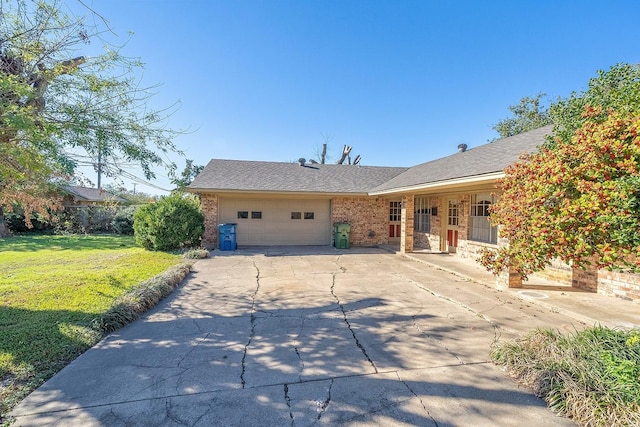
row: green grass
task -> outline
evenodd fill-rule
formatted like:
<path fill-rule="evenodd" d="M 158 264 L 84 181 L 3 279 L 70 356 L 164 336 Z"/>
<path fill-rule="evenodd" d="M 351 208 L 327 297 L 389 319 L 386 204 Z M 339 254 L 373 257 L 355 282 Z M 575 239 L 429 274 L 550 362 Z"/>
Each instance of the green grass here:
<path fill-rule="evenodd" d="M 104 331 L 96 326 L 104 316 L 130 292 L 140 292 L 140 283 L 148 280 L 181 262 L 180 255 L 147 251 L 136 246 L 133 237 L 102 235 L 98 236 L 24 236 L 0 239 L 0 417 L 23 397 L 100 339 Z"/>
<path fill-rule="evenodd" d="M 506 367 L 507 371 L 521 383 L 529 387 L 538 395 L 546 400 L 550 408 L 561 415 L 570 417 L 580 426 L 640 426 L 640 330 L 614 330 L 603 327 L 593 327 L 567 336 L 550 329 L 538 329 L 516 342 L 496 345 L 492 352 L 492 357 L 495 362 Z"/>

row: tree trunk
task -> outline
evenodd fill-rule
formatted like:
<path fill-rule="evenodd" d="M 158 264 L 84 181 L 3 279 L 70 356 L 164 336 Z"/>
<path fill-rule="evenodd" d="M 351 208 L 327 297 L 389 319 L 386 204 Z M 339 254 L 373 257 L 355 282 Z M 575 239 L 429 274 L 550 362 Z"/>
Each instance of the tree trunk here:
<path fill-rule="evenodd" d="M 321 155 L 321 164 L 325 164 L 325 161 L 327 149 L 327 145 L 325 142 L 323 145 L 323 149 Z"/>
<path fill-rule="evenodd" d="M 8 227 L 4 213 L 4 209 L 0 206 L 0 238 L 7 237 L 11 236 L 12 234 Z"/>
<path fill-rule="evenodd" d="M 352 147 L 350 146 L 344 145 L 342 155 L 340 159 L 337 163 L 338 164 L 343 164 L 349 155 L 352 149 Z"/>

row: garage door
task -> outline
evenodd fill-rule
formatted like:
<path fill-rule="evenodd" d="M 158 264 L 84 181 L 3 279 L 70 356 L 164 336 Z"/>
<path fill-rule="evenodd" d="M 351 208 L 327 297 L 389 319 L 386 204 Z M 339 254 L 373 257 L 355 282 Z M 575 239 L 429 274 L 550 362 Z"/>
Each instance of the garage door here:
<path fill-rule="evenodd" d="M 223 223 L 238 223 L 236 239 L 238 245 L 330 245 L 331 241 L 330 200 L 302 200 L 221 198 L 219 202 L 219 221 Z"/>

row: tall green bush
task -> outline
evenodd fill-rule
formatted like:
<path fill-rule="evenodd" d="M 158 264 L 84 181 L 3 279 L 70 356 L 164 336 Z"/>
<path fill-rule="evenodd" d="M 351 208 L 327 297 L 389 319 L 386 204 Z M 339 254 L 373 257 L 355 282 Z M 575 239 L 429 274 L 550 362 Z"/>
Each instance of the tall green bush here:
<path fill-rule="evenodd" d="M 128 207 L 118 210 L 114 216 L 112 222 L 112 228 L 115 233 L 125 235 L 134 235 L 134 215 L 138 207 L 136 206 L 128 206 Z"/>
<path fill-rule="evenodd" d="M 138 209 L 134 215 L 134 234 L 137 243 L 146 249 L 164 251 L 197 246 L 201 241 L 204 230 L 204 217 L 201 211 L 199 201 L 196 197 L 177 192 L 161 198 L 158 202 L 146 205 Z"/>

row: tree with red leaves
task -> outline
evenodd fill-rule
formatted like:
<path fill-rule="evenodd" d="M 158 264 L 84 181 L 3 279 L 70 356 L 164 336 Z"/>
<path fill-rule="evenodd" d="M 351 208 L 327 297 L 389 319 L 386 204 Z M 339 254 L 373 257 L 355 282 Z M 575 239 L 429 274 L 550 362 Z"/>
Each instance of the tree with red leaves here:
<path fill-rule="evenodd" d="M 603 112 L 601 107 L 586 107 L 582 118 L 583 124 L 567 142 L 559 137 L 536 153 L 527 155 L 505 170 L 506 176 L 498 183 L 502 193 L 497 204 L 492 207 L 491 222 L 500 227 L 501 237 L 509 239 L 509 245 L 496 251 L 485 251 L 480 262 L 496 273 L 508 267 L 515 269 L 524 277 L 549 265 L 551 259 L 558 258 L 577 267 L 591 265 L 601 268 L 640 270 L 640 114 L 613 111 Z"/>

